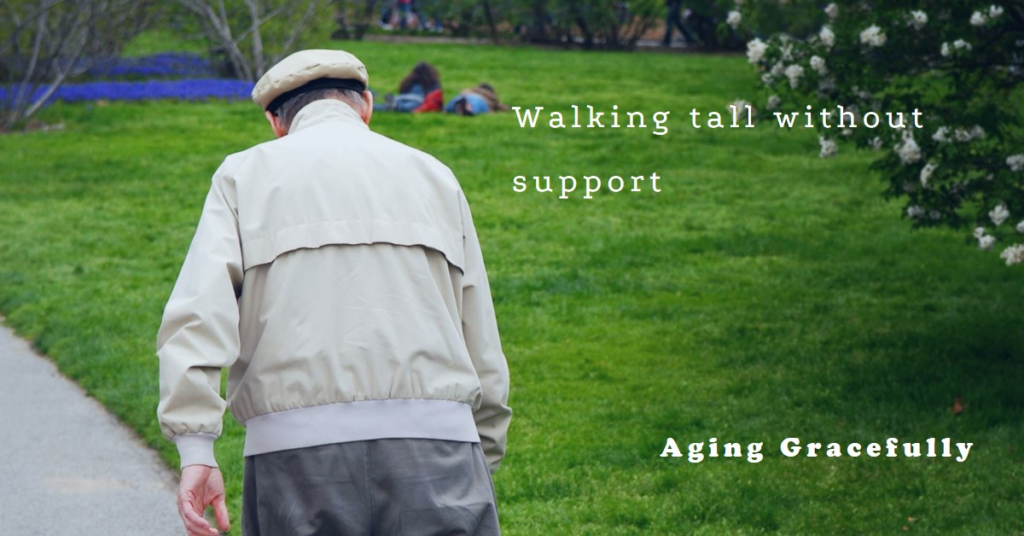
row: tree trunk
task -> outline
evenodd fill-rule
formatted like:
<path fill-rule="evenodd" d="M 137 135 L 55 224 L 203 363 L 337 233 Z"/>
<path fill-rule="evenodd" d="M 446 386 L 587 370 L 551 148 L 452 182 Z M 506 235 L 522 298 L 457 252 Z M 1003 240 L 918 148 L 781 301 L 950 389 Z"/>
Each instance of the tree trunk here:
<path fill-rule="evenodd" d="M 485 15 L 485 19 L 488 25 L 491 38 L 493 42 L 498 43 L 498 35 L 490 0 L 483 0 L 483 7 Z"/>
<path fill-rule="evenodd" d="M 365 7 L 362 19 L 356 24 L 355 33 L 355 38 L 358 40 L 362 40 L 367 30 L 374 22 L 376 18 L 376 0 L 366 0 Z"/>

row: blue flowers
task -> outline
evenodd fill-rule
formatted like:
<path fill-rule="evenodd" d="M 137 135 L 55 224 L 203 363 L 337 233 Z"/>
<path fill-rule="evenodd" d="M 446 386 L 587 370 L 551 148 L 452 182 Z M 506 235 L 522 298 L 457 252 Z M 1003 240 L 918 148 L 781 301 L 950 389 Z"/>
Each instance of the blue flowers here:
<path fill-rule="evenodd" d="M 238 80 L 208 79 L 189 79 L 187 80 L 165 80 L 130 82 L 94 82 L 74 84 L 62 84 L 51 99 L 72 102 L 107 100 L 135 101 L 142 100 L 173 99 L 193 101 L 213 98 L 234 99 L 249 99 L 254 83 Z M 0 88 L 0 101 L 5 101 L 8 97 L 8 88 Z M 33 95 L 33 99 L 43 94 L 47 87 L 39 87 Z"/>
<path fill-rule="evenodd" d="M 214 98 L 223 99 L 249 99 L 254 84 L 248 81 L 212 78 L 215 74 L 208 60 L 192 54 L 167 53 L 143 57 L 96 61 L 86 74 L 91 78 L 163 78 L 188 77 L 183 79 L 133 80 L 112 80 L 62 84 L 50 99 L 71 102 L 107 100 L 112 101 L 130 101 L 168 99 L 196 101 Z M 11 98 L 15 88 L 0 86 L 0 107 Z M 32 93 L 33 100 L 46 92 L 48 86 L 40 86 Z"/>

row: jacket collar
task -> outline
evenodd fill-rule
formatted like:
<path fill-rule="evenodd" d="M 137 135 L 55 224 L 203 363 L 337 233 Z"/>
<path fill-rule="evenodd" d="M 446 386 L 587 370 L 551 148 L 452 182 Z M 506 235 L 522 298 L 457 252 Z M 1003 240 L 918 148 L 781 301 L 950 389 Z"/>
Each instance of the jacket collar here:
<path fill-rule="evenodd" d="M 323 99 L 308 104 L 299 111 L 293 120 L 289 130 L 290 134 L 320 123 L 331 121 L 342 121 L 368 128 L 356 111 L 351 106 L 344 102 L 336 99 Z"/>

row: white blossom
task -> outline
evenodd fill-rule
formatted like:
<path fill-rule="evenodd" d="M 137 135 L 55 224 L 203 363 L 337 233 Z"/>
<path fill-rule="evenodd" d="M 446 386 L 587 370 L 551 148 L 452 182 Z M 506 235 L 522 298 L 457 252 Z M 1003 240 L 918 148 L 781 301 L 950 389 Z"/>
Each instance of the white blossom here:
<path fill-rule="evenodd" d="M 978 227 L 974 230 L 973 235 L 976 239 L 980 239 L 981 237 L 986 235 L 986 230 L 982 227 Z"/>
<path fill-rule="evenodd" d="M 940 126 L 936 131 L 932 137 L 933 140 L 940 143 L 948 143 L 951 141 L 948 136 L 949 130 L 948 126 Z"/>
<path fill-rule="evenodd" d="M 1010 156 L 1006 159 L 1006 163 L 1013 172 L 1019 172 L 1024 171 L 1024 154 L 1018 154 Z"/>
<path fill-rule="evenodd" d="M 914 205 L 907 208 L 907 214 L 909 218 L 916 219 L 922 217 L 926 212 L 924 208 L 918 205 Z"/>
<path fill-rule="evenodd" d="M 974 11 L 970 19 L 970 24 L 974 26 L 979 27 L 985 25 L 988 21 L 988 16 L 980 11 Z"/>
<path fill-rule="evenodd" d="M 733 10 L 728 13 L 726 21 L 727 24 L 734 29 L 738 29 L 739 26 L 742 20 L 742 16 L 739 11 Z"/>
<path fill-rule="evenodd" d="M 1015 226 L 1015 230 L 1019 233 L 1024 234 L 1024 219 Z"/>
<path fill-rule="evenodd" d="M 741 7 L 743 4 L 744 6 L 744 0 L 734 0 L 734 5 L 738 7 Z"/>
<path fill-rule="evenodd" d="M 995 237 L 986 234 L 978 238 L 979 248 L 983 250 L 988 250 L 992 249 L 995 241 Z"/>
<path fill-rule="evenodd" d="M 962 39 L 958 39 L 951 44 L 943 41 L 940 51 L 943 57 L 950 57 L 954 51 L 959 51 L 968 52 L 973 48 L 970 43 Z"/>
<path fill-rule="evenodd" d="M 781 46 L 780 50 L 781 54 L 782 61 L 793 61 L 793 43 L 787 42 Z"/>
<path fill-rule="evenodd" d="M 989 217 L 992 221 L 997 227 L 1001 225 L 1005 220 L 1009 218 L 1010 214 L 1005 205 L 1003 204 L 998 205 L 988 213 Z"/>
<path fill-rule="evenodd" d="M 922 169 L 920 173 L 920 180 L 922 187 L 928 187 L 928 182 L 938 165 L 933 163 L 927 163 Z"/>
<path fill-rule="evenodd" d="M 916 30 L 920 31 L 928 22 L 928 18 L 927 14 L 923 11 L 920 10 L 910 11 L 908 18 L 907 24 L 912 27 Z"/>
<path fill-rule="evenodd" d="M 912 135 L 907 135 L 910 131 L 906 131 L 903 140 L 899 145 L 895 146 L 895 149 L 903 164 L 912 164 L 921 160 L 922 156 L 920 148 L 914 139 Z"/>
<path fill-rule="evenodd" d="M 970 129 L 958 128 L 954 130 L 954 137 L 958 142 L 967 143 L 977 139 L 981 139 L 985 137 L 985 132 L 983 128 L 977 125 Z"/>
<path fill-rule="evenodd" d="M 835 3 L 831 3 L 825 8 L 824 12 L 828 15 L 830 19 L 835 19 L 838 15 L 838 7 Z"/>
<path fill-rule="evenodd" d="M 784 74 L 789 80 L 791 88 L 796 89 L 799 85 L 800 79 L 804 74 L 804 68 L 798 64 L 793 64 L 785 68 Z"/>
<path fill-rule="evenodd" d="M 933 210 L 929 211 L 929 218 L 936 221 L 941 219 L 941 214 L 942 213 L 937 210 Z"/>
<path fill-rule="evenodd" d="M 728 104 L 728 107 L 734 107 L 736 115 L 742 115 L 747 113 L 747 107 L 750 106 L 750 112 L 752 117 L 756 116 L 757 112 L 755 108 L 748 102 L 742 99 L 738 99 Z M 728 113 L 732 113 L 733 108 L 729 108 L 730 112 Z"/>
<path fill-rule="evenodd" d="M 810 67 L 818 73 L 823 76 L 827 74 L 828 70 L 824 59 L 816 55 L 815 55 L 810 58 Z"/>
<path fill-rule="evenodd" d="M 860 43 L 873 47 L 880 47 L 884 45 L 887 39 L 885 33 L 876 25 L 872 25 L 860 33 Z"/>
<path fill-rule="evenodd" d="M 837 144 L 833 141 L 822 136 L 819 136 L 820 152 L 820 158 L 828 158 L 836 156 L 838 149 Z"/>
<path fill-rule="evenodd" d="M 771 95 L 768 99 L 767 105 L 769 110 L 773 110 L 778 109 L 781 103 L 781 99 L 776 95 Z"/>
<path fill-rule="evenodd" d="M 768 48 L 767 44 L 758 38 L 756 38 L 747 43 L 747 53 L 748 61 L 752 64 L 757 64 L 763 59 Z"/>
<path fill-rule="evenodd" d="M 778 62 L 773 65 L 771 69 L 770 74 L 775 77 L 780 77 L 784 75 L 785 71 L 785 66 L 782 62 Z"/>
<path fill-rule="evenodd" d="M 1021 264 L 1024 260 L 1024 244 L 1018 244 L 1007 248 L 1000 254 L 1000 258 L 1004 259 L 1008 267 L 1015 264 Z"/>
<path fill-rule="evenodd" d="M 988 15 L 991 19 L 997 18 L 1003 14 L 1004 10 L 1003 6 L 995 5 L 990 5 Z"/>
<path fill-rule="evenodd" d="M 773 84 L 774 82 L 774 77 L 770 74 L 772 73 L 763 73 L 761 77 L 761 80 L 764 85 L 769 86 Z"/>
<path fill-rule="evenodd" d="M 882 149 L 884 142 L 881 137 L 876 136 L 870 141 L 870 145 L 872 149 L 876 151 Z"/>
<path fill-rule="evenodd" d="M 819 33 L 819 37 L 821 41 L 826 48 L 832 48 L 835 43 L 835 35 L 831 28 L 827 26 L 823 26 Z"/>

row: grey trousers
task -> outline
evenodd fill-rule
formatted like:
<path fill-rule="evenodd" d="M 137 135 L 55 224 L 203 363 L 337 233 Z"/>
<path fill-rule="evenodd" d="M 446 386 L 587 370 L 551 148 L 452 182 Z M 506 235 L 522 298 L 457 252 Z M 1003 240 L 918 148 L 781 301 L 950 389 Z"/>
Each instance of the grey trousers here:
<path fill-rule="evenodd" d="M 493 484 L 480 444 L 426 439 L 384 439 L 334 444 L 255 455 L 245 458 L 242 524 L 243 536 L 454 535 L 475 535 L 488 536 L 500 534 Z"/>

